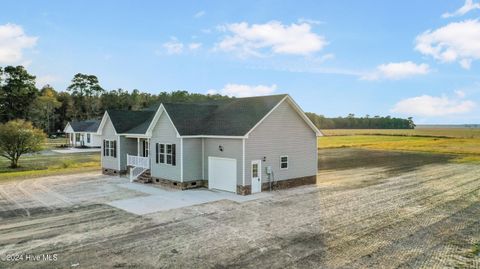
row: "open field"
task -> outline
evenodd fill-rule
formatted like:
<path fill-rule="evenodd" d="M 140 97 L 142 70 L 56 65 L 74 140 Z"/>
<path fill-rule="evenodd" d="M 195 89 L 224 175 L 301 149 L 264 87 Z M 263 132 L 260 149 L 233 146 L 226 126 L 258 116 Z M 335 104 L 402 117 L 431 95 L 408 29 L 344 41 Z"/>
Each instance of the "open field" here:
<path fill-rule="evenodd" d="M 267 266 L 273 268 L 476 268 L 480 266 L 478 251 L 480 238 L 480 165 L 450 163 L 451 156 L 351 149 L 320 150 L 318 181 L 317 185 L 275 192 L 270 196 L 240 204 L 226 200 L 140 216 L 134 215 L 110 206 L 105 203 L 148 194 L 124 189 L 118 185 L 126 180 L 92 173 L 6 182 L 0 185 L 0 259 L 14 253 L 45 254 L 58 254 L 58 262 L 14 262 L 0 261 L 0 267 L 17 268 L 69 268 L 73 265 L 79 268 L 258 268 Z"/>
<path fill-rule="evenodd" d="M 83 169 L 96 170 L 100 169 L 100 155 L 98 152 L 90 153 L 62 154 L 49 152 L 48 154 L 40 154 L 26 155 L 21 157 L 19 163 L 20 167 L 15 169 L 8 168 L 10 163 L 6 158 L 0 157 L 0 181 L 10 179 L 14 179 L 53 175 L 63 173 L 67 174 L 75 172 L 78 172 Z"/>
<path fill-rule="evenodd" d="M 370 135 L 393 136 L 418 136 L 437 137 L 444 138 L 442 137 L 459 138 L 480 138 L 480 128 L 437 128 L 421 128 L 419 129 L 400 129 L 396 130 L 384 129 L 323 129 L 322 133 L 327 136 L 338 136 L 361 135 Z"/>
<path fill-rule="evenodd" d="M 381 150 L 422 152 L 448 154 L 455 155 L 454 161 L 459 162 L 467 162 L 480 163 L 480 137 L 470 138 L 461 138 L 453 136 L 460 136 L 460 133 L 449 133 L 450 130 L 455 131 L 459 129 L 436 129 L 434 133 L 440 137 L 432 136 L 433 137 L 424 136 L 420 136 L 418 130 L 361 130 L 365 133 L 373 132 L 368 135 L 363 135 L 357 134 L 357 130 L 334 130 L 338 135 L 320 137 L 318 143 L 319 149 L 336 148 L 359 148 Z M 372 134 L 377 131 L 386 133 L 386 135 Z M 415 132 L 416 136 L 409 136 L 407 132 Z M 470 129 L 464 129 L 467 133 Z"/>
<path fill-rule="evenodd" d="M 91 171 L 100 169 L 100 154 L 97 152 L 84 153 L 66 154 L 61 154 L 50 151 L 53 149 L 57 149 L 57 147 L 66 143 L 65 138 L 59 138 L 55 139 L 47 139 L 42 152 L 34 154 L 28 154 L 22 155 L 19 161 L 19 167 L 15 169 L 9 169 L 10 161 L 4 157 L 0 157 L 0 181 L 4 180 L 26 178 L 63 174 L 69 174 L 84 171 Z"/>

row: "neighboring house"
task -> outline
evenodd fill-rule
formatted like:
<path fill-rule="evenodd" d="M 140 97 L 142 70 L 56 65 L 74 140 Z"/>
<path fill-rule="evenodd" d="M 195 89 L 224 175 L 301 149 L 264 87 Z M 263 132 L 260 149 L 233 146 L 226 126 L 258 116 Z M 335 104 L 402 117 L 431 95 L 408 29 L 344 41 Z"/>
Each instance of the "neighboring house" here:
<path fill-rule="evenodd" d="M 129 172 L 134 179 L 139 175 L 154 183 L 166 184 L 183 189 L 203 186 L 245 195 L 272 188 L 283 188 L 316 183 L 318 157 L 317 152 L 317 138 L 321 133 L 289 95 L 274 95 L 260 97 L 238 98 L 224 100 L 183 104 L 164 103 L 154 108 L 141 111 L 106 111 L 100 125 L 102 136 L 102 167 L 105 174 L 119 174 Z"/>
<path fill-rule="evenodd" d="M 70 146 L 75 147 L 101 147 L 102 143 L 101 135 L 99 127 L 101 122 L 100 120 L 88 120 L 84 121 L 78 121 L 68 122 L 64 130 L 67 136 L 68 141 Z"/>

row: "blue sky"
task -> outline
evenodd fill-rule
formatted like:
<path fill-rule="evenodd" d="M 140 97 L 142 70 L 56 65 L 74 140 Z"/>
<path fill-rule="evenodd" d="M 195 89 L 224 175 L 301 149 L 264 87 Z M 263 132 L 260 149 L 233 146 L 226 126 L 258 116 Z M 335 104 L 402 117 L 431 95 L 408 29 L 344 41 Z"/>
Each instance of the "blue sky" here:
<path fill-rule="evenodd" d="M 38 77 L 39 87 L 48 82 L 58 90 L 64 90 L 75 73 L 96 74 L 105 89 L 137 89 L 154 93 L 161 91 L 182 90 L 204 93 L 220 93 L 241 96 L 288 92 L 305 110 L 328 116 L 363 115 L 413 116 L 417 123 L 480 123 L 480 21 L 480 4 L 472 0 L 457 0 L 391 1 L 368 0 L 360 1 L 181 1 L 3 1 L 0 16 L 0 66 L 10 64 L 23 64 Z"/>

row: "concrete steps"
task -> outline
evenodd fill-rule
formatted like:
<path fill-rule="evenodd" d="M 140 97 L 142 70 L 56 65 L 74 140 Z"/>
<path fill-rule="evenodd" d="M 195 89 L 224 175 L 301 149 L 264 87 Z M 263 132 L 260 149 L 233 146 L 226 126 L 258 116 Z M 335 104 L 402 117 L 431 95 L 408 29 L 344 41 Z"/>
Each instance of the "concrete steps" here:
<path fill-rule="evenodd" d="M 152 183 L 152 179 L 150 169 L 147 170 L 139 176 L 138 177 L 135 181 L 134 179 L 135 182 L 147 184 L 148 183 Z"/>

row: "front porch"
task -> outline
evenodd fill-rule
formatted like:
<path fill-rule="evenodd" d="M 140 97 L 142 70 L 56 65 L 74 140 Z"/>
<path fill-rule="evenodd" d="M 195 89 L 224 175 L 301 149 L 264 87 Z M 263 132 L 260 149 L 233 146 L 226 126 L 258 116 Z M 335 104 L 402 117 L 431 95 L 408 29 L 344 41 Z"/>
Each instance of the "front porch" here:
<path fill-rule="evenodd" d="M 149 172 L 151 165 L 149 156 L 150 150 L 150 139 L 141 137 L 126 137 L 125 145 L 126 151 L 126 166 L 128 175 L 131 181 L 133 181 L 140 177 L 143 174 Z"/>

